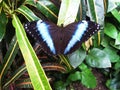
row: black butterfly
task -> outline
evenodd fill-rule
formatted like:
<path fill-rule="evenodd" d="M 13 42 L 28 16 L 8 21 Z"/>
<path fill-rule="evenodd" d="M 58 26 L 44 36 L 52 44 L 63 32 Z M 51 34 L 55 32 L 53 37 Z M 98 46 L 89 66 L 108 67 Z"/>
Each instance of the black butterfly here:
<path fill-rule="evenodd" d="M 45 51 L 50 54 L 68 54 L 78 49 L 81 45 L 81 44 L 87 40 L 95 33 L 100 29 L 100 25 L 96 23 L 91 21 L 87 21 L 83 20 L 79 22 L 75 22 L 68 25 L 64 27 L 60 27 L 53 23 L 52 22 L 39 20 L 40 21 L 35 21 L 26 23 L 25 25 L 25 29 L 34 39 L 39 41 L 40 43 L 40 44 Z"/>

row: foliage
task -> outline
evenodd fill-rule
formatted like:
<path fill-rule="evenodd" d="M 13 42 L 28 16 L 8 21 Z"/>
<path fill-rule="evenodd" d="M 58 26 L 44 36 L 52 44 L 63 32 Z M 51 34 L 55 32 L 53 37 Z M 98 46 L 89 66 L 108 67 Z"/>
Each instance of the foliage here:
<path fill-rule="evenodd" d="M 62 0 L 61 7 L 59 1 L 53 0 L 41 0 L 37 1 L 29 0 L 0 0 L 0 42 L 0 89 L 2 90 L 10 88 L 10 90 L 13 88 L 33 88 L 36 90 L 51 90 L 51 87 L 47 79 L 47 77 L 51 76 L 57 78 L 54 83 L 55 83 L 53 87 L 57 90 L 63 90 L 74 81 L 79 81 L 88 88 L 95 88 L 97 83 L 96 79 L 91 70 L 93 68 L 102 68 L 101 72 L 103 72 L 108 78 L 106 85 L 110 90 L 119 90 L 120 59 L 120 15 L 119 10 L 120 12 L 120 2 L 114 2 L 111 0 L 75 0 L 77 1 L 69 0 Z M 73 53 L 66 56 L 62 55 L 54 56 L 50 56 L 43 53 L 41 55 L 41 50 L 35 48 L 39 45 L 36 46 L 37 42 L 34 42 L 25 32 L 23 26 L 24 22 L 39 20 L 37 19 L 49 20 L 55 23 L 60 26 L 62 24 L 64 26 L 72 22 L 77 21 L 84 19 L 89 19 L 98 23 L 101 25 L 101 31 L 82 45 L 82 47 Z M 47 57 L 48 63 L 44 62 L 44 58 L 41 56 Z M 40 53 L 40 59 L 38 54 L 38 53 Z M 52 71 L 58 71 L 55 73 Z M 43 72 L 46 71 L 46 74 Z M 67 79 L 65 80 L 66 75 Z"/>

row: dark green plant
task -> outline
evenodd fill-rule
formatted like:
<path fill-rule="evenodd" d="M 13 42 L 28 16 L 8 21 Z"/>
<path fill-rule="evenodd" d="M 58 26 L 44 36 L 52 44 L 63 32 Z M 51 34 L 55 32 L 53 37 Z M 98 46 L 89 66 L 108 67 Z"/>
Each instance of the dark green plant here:
<path fill-rule="evenodd" d="M 1 0 L 0 3 L 0 42 L 0 79 L 0 89 L 2 90 L 7 89 L 14 83 L 15 86 L 27 88 L 32 88 L 33 84 L 34 89 L 37 90 L 51 90 L 51 88 L 48 82 L 47 78 L 35 53 L 30 43 L 27 38 L 26 34 L 23 27 L 23 24 L 28 21 L 32 21 L 40 19 L 45 19 L 50 20 L 58 25 L 62 24 L 66 25 L 72 22 L 77 21 L 84 19 L 86 19 L 86 15 L 89 19 L 98 23 L 101 25 L 101 31 L 96 34 L 93 39 L 88 40 L 88 43 L 83 44 L 83 46 L 79 49 L 73 53 L 67 56 L 61 55 L 58 56 L 62 63 L 66 68 L 67 72 L 65 73 L 69 74 L 68 77 L 65 82 L 59 81 L 55 84 L 55 88 L 59 90 L 64 89 L 73 81 L 77 81 L 77 80 L 81 81 L 82 84 L 89 88 L 95 88 L 96 84 L 96 80 L 94 76 L 91 71 L 91 67 L 100 68 L 107 68 L 111 67 L 112 68 L 112 72 L 105 72 L 107 76 L 112 76 L 108 80 L 106 85 L 112 90 L 119 90 L 119 78 L 120 58 L 119 54 L 120 44 L 120 38 L 119 40 L 120 34 L 119 35 L 120 27 L 120 13 L 119 15 L 120 7 L 120 2 L 114 3 L 110 0 L 75 0 L 77 1 L 71 0 L 62 0 L 60 8 L 59 7 L 54 5 L 60 5 L 60 3 L 56 4 L 54 4 L 49 0 L 40 0 L 36 2 L 32 0 L 13 0 L 15 1 L 9 0 Z M 25 78 L 19 82 L 18 79 L 24 75 L 26 74 L 26 70 L 29 74 L 30 78 L 29 80 L 29 77 Z M 90 49 L 86 52 L 86 47 Z M 90 48 L 89 47 L 91 44 L 91 42 L 93 46 Z M 92 80 L 94 84 L 89 83 Z M 23 59 L 24 57 L 25 64 L 23 63 Z M 72 73 L 73 68 L 77 68 L 78 70 L 74 69 Z M 59 82 L 62 82 L 62 84 L 60 83 Z M 111 71 L 111 69 L 108 70 Z M 104 30 L 102 29 L 105 28 Z M 22 57 L 21 55 L 22 52 Z M 88 76 L 90 75 L 91 77 Z M 31 84 L 32 81 L 32 85 Z"/>

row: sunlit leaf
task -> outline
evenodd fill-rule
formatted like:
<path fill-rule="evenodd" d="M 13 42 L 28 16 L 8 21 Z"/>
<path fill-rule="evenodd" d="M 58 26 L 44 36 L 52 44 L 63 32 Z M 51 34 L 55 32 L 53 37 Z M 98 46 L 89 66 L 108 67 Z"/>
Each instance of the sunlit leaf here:
<path fill-rule="evenodd" d="M 60 26 L 62 25 L 60 24 L 67 25 L 75 21 L 79 7 L 80 3 L 80 0 L 74 0 L 76 1 L 70 0 L 62 0 L 61 7 L 60 6 L 59 17 L 58 15 L 59 19 L 58 17 L 58 23 L 56 23 Z M 74 12 L 73 13 L 73 11 L 74 11 Z"/>
<path fill-rule="evenodd" d="M 19 7 L 18 10 L 15 11 L 17 11 L 23 15 L 30 21 L 38 20 L 41 19 L 37 17 L 30 9 L 25 6 L 23 6 L 23 5 Z"/>
<path fill-rule="evenodd" d="M 51 88 L 48 81 L 46 76 L 38 59 L 34 51 L 29 42 L 27 38 L 23 27 L 18 17 L 14 14 L 13 15 L 13 21 L 12 21 L 14 28 L 15 26 L 16 32 L 17 40 L 21 51 L 25 61 L 28 72 L 32 82 L 32 84 L 35 90 L 51 90 Z"/>

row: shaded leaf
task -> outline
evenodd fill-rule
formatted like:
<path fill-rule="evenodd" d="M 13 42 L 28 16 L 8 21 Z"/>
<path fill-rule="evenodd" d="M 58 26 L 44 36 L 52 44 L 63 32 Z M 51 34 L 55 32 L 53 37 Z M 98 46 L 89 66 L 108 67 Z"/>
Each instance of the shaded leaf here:
<path fill-rule="evenodd" d="M 5 34 L 6 29 L 6 25 L 8 21 L 8 20 L 4 12 L 3 13 L 3 9 L 1 13 L 0 11 L 0 42 L 2 40 Z"/>
<path fill-rule="evenodd" d="M 116 9 L 115 9 L 111 11 L 112 14 L 118 21 L 120 24 L 120 14 L 118 10 Z"/>
<path fill-rule="evenodd" d="M 0 75 L 2 76 L 0 76 L 3 80 L 4 78 L 4 76 L 10 67 L 14 60 L 19 48 L 18 45 L 16 38 L 17 37 L 13 37 L 13 39 L 12 39 L 10 44 L 9 47 L 9 48 L 5 55 L 3 62 L 2 67 L 0 71 Z"/>
<path fill-rule="evenodd" d="M 110 37 L 114 39 L 116 39 L 118 35 L 118 32 L 116 28 L 113 24 L 106 22 L 105 25 L 104 33 Z"/>
<path fill-rule="evenodd" d="M 120 32 L 119 32 L 115 41 L 115 45 L 120 45 Z"/>
<path fill-rule="evenodd" d="M 109 47 L 107 47 L 102 50 L 105 51 L 109 57 L 110 61 L 113 62 L 117 62 L 120 58 L 118 54 L 117 56 L 117 50 L 113 49 L 115 48 Z"/>
<path fill-rule="evenodd" d="M 51 20 L 55 22 L 56 22 L 58 17 L 57 16 L 58 12 L 58 8 L 51 2 L 48 0 L 41 0 L 36 3 L 36 4 L 38 11 L 39 9 L 41 13 Z"/>
<path fill-rule="evenodd" d="M 5 83 L 3 86 L 3 88 L 7 88 L 8 86 L 14 82 L 21 76 L 26 72 L 26 68 L 25 65 L 23 65 L 20 67 L 13 73 L 12 74 L 9 78 Z"/>
<path fill-rule="evenodd" d="M 74 52 L 74 53 L 67 55 L 70 63 L 72 66 L 73 67 L 75 68 L 82 63 L 86 56 L 86 51 L 82 49 L 79 49 Z"/>
<path fill-rule="evenodd" d="M 120 78 L 118 74 L 115 78 L 108 80 L 106 84 L 109 89 L 112 90 L 119 90 L 120 88 Z"/>
<path fill-rule="evenodd" d="M 95 48 L 93 48 L 89 53 L 86 58 L 86 60 L 87 64 L 88 64 L 92 67 L 102 68 L 106 68 L 111 67 L 111 63 L 109 58 L 107 54 L 107 53 L 102 50 Z"/>
<path fill-rule="evenodd" d="M 67 80 L 72 81 L 82 80 L 81 79 L 81 72 L 77 71 L 76 72 L 69 75 Z"/>

